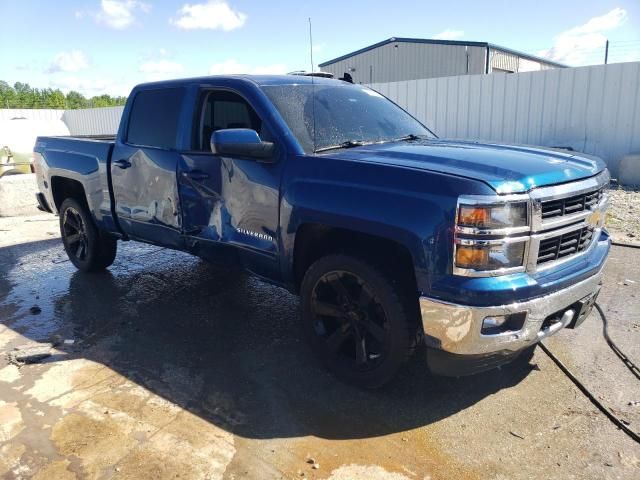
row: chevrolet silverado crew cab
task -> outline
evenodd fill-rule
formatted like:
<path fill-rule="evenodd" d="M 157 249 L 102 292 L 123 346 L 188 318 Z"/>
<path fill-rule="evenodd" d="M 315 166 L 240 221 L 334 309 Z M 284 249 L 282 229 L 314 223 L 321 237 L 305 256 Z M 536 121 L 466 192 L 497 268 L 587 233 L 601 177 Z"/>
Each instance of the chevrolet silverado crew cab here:
<path fill-rule="evenodd" d="M 330 370 L 343 379 L 364 387 L 377 387 L 389 381 L 420 343 L 432 373 L 460 376 L 502 365 L 564 327 L 576 327 L 588 314 L 601 286 L 601 274 L 611 243 L 603 225 L 610 175 L 601 160 L 572 153 L 529 147 L 442 140 L 396 104 L 371 89 L 337 80 L 297 76 L 220 76 L 143 84 L 134 88 L 127 102 L 116 138 L 39 137 L 34 148 L 40 209 L 59 214 L 62 241 L 71 262 L 86 273 L 106 268 L 114 261 L 118 241 L 134 240 L 188 252 L 211 261 L 226 260 L 301 296 L 301 325 L 311 347 Z"/>

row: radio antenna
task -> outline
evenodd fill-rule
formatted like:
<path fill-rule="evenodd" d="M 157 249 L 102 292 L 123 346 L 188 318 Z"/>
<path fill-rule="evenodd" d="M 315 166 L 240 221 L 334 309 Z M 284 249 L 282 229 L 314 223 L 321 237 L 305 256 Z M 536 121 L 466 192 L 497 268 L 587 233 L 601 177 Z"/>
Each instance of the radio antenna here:
<path fill-rule="evenodd" d="M 316 127 L 315 104 L 315 90 L 314 73 L 313 50 L 312 27 L 311 17 L 308 18 L 309 26 L 309 31 L 310 53 L 311 70 L 310 72 L 311 76 L 312 90 L 312 112 L 313 122 L 312 126 L 313 130 L 312 138 L 313 146 L 313 152 L 315 155 L 316 149 Z"/>
<path fill-rule="evenodd" d="M 308 20 L 309 24 L 309 33 L 310 51 L 311 71 L 312 74 L 314 72 L 313 53 L 313 47 L 312 30 L 312 26 L 311 19 L 309 16 Z"/>

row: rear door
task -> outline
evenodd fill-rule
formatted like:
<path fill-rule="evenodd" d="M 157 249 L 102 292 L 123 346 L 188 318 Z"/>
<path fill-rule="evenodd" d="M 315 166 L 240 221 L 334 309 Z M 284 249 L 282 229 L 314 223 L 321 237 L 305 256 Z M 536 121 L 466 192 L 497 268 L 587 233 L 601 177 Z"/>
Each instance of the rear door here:
<path fill-rule="evenodd" d="M 183 154 L 178 165 L 179 187 L 182 201 L 183 227 L 188 240 L 200 256 L 213 257 L 227 254 L 226 246 L 234 246 L 246 267 L 258 274 L 272 277 L 280 272 L 275 258 L 278 252 L 279 196 L 280 177 L 284 162 L 284 149 L 274 137 L 272 128 L 249 100 L 239 92 L 226 89 L 207 88 L 200 91 L 196 108 L 198 116 L 195 122 L 193 136 L 193 151 Z M 229 128 L 249 128 L 257 131 L 262 140 L 276 142 L 276 156 L 271 163 L 265 163 L 249 158 L 214 155 L 210 148 L 210 136 L 214 131 Z"/>
<path fill-rule="evenodd" d="M 176 173 L 179 155 L 176 149 L 181 112 L 185 93 L 185 88 L 139 89 L 135 94 L 128 118 L 119 135 L 112 155 L 111 172 L 116 214 L 122 230 L 130 237 L 162 245 L 179 247 L 181 243 L 181 220 Z"/>

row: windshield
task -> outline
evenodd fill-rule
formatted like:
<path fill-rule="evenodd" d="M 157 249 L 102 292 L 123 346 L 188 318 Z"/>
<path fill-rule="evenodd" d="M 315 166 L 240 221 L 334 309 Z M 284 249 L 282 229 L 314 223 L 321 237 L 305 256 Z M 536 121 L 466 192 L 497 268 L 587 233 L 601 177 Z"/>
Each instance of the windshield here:
<path fill-rule="evenodd" d="M 332 148 L 347 148 L 364 144 L 427 136 L 433 138 L 432 133 L 402 109 L 375 91 L 359 85 L 343 84 L 337 83 L 336 85 L 318 84 L 263 86 L 263 90 L 276 107 L 306 153 L 311 153 Z M 315 149 L 314 144 L 314 124 L 315 126 Z M 315 89 L 315 102 L 312 100 Z"/>

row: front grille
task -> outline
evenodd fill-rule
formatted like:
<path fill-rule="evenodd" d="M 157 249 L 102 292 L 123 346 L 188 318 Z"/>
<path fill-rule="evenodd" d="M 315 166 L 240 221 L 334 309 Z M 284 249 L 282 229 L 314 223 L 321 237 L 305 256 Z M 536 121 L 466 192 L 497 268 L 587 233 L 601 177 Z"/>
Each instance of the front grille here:
<path fill-rule="evenodd" d="M 584 227 L 558 236 L 543 240 L 540 243 L 538 254 L 537 264 L 541 264 L 579 253 L 587 249 L 593 240 L 594 230 L 592 227 Z"/>
<path fill-rule="evenodd" d="M 547 201 L 542 201 L 542 220 L 574 214 L 587 210 L 599 203 L 604 192 L 604 187 L 590 192 L 589 192 L 560 199 Z"/>

